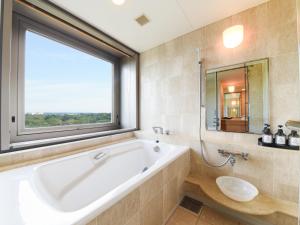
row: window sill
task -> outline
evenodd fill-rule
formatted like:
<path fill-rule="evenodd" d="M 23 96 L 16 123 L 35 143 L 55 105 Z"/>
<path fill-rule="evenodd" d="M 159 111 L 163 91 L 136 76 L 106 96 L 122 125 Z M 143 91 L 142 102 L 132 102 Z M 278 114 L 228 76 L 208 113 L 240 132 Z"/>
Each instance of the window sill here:
<path fill-rule="evenodd" d="M 126 133 L 127 132 L 135 131 L 137 129 L 115 129 L 117 130 L 112 130 L 93 133 L 83 134 L 70 136 L 53 138 L 47 139 L 38 140 L 30 141 L 23 142 L 13 143 L 10 145 L 10 149 L 6 151 L 2 151 L 1 153 L 5 153 L 15 151 L 37 148 L 54 145 L 63 144 L 72 142 L 76 142 L 80 141 L 85 142 L 92 142 L 91 138 L 92 139 L 96 139 L 100 137 L 110 136 L 110 135 Z"/>

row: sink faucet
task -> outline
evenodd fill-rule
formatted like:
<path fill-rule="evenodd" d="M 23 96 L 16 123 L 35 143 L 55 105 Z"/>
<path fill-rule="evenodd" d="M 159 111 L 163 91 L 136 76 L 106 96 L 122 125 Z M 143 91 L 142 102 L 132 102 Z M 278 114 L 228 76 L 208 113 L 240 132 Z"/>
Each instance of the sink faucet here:
<path fill-rule="evenodd" d="M 160 134 L 164 134 L 163 129 L 162 127 L 152 127 L 152 128 L 155 134 L 156 133 L 157 135 L 158 131 L 158 129 Z"/>

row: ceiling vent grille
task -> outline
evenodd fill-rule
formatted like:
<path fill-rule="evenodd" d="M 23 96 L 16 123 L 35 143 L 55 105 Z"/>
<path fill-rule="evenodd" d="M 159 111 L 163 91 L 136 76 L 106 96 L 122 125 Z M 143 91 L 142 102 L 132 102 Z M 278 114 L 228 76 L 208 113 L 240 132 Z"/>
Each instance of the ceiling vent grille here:
<path fill-rule="evenodd" d="M 143 26 L 150 22 L 150 20 L 144 15 L 142 15 L 135 19 L 135 21 L 141 26 Z"/>

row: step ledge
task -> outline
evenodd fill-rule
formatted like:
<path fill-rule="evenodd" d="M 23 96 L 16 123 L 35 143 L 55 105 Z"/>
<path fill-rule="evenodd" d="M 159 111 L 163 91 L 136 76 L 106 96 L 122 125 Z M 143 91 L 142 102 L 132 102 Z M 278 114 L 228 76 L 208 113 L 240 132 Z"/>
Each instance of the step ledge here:
<path fill-rule="evenodd" d="M 209 197 L 218 203 L 226 207 L 239 212 L 251 215 L 262 216 L 269 215 L 275 213 L 282 213 L 289 216 L 297 218 L 298 216 L 298 204 L 294 202 L 287 201 L 270 197 L 266 195 L 260 194 L 253 200 L 248 202 L 239 202 L 232 200 L 224 195 L 219 189 L 216 183 L 215 179 L 209 177 L 188 175 L 185 180 L 185 182 L 199 186 L 204 193 Z"/>

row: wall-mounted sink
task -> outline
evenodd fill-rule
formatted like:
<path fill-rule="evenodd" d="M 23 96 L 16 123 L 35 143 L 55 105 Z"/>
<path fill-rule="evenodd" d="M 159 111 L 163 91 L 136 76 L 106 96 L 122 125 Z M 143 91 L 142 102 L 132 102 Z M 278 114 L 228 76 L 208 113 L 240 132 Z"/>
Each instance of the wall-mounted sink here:
<path fill-rule="evenodd" d="M 234 177 L 228 176 L 221 176 L 216 179 L 216 182 L 219 188 L 223 194 L 232 199 L 236 201 L 245 202 L 253 200 L 258 194 L 259 192 L 255 186 L 248 182 L 242 179 Z"/>

